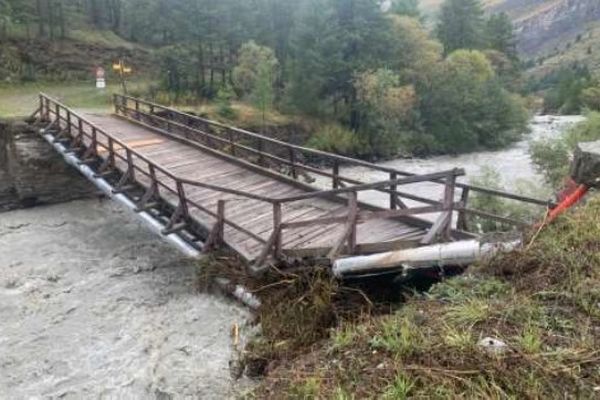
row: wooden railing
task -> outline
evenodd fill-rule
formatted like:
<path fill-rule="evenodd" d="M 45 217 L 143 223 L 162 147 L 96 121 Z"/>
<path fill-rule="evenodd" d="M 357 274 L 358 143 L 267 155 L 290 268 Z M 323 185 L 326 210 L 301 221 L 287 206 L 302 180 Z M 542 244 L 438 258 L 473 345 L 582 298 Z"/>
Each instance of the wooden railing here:
<path fill-rule="evenodd" d="M 70 152 L 81 152 L 81 162 L 90 165 L 102 159 L 97 169 L 97 176 L 106 176 L 117 170 L 117 164 L 121 162 L 123 173 L 114 188 L 115 193 L 124 192 L 137 182 L 147 189 L 137 202 L 138 211 L 144 211 L 150 209 L 160 197 L 165 195 L 177 201 L 177 205 L 163 233 L 170 234 L 184 229 L 191 223 L 190 209 L 196 209 L 215 218 L 218 222 L 220 235 L 211 234 L 209 246 L 222 239 L 224 225 L 228 226 L 262 243 L 267 243 L 263 238 L 225 218 L 225 202 L 220 200 L 217 211 L 210 210 L 187 197 L 187 189 L 191 187 L 199 187 L 226 194 L 234 195 L 243 199 L 260 201 L 271 204 L 276 203 L 273 199 L 225 187 L 184 179 L 173 174 L 165 168 L 130 147 L 112 135 L 106 132 L 63 104 L 44 94 L 39 95 L 39 113 L 41 120 L 50 122 L 45 131 L 53 128 L 59 131 L 55 140 L 70 139 Z"/>
<path fill-rule="evenodd" d="M 288 176 L 297 181 L 303 175 L 312 174 L 328 178 L 332 188 L 336 189 L 350 185 L 360 185 L 365 183 L 341 174 L 341 170 L 347 166 L 354 167 L 358 166 L 374 172 L 387 174 L 390 182 L 402 177 L 416 176 L 416 174 L 318 150 L 296 145 L 206 119 L 151 102 L 128 96 L 114 95 L 115 112 L 120 115 L 161 129 L 170 134 L 179 136 L 187 140 L 194 140 L 209 148 L 218 150 L 239 159 L 244 159 L 260 167 L 274 169 L 280 172 L 285 169 Z M 460 205 L 457 209 L 457 229 L 468 231 L 468 215 L 519 227 L 527 226 L 526 222 L 469 207 L 470 196 L 475 193 L 547 208 L 555 206 L 548 201 L 464 183 L 456 182 L 455 187 L 460 190 Z M 441 201 L 398 190 L 396 184 L 371 189 L 389 195 L 389 209 L 408 209 L 405 199 L 431 206 L 441 206 Z M 310 160 L 317 160 L 331 167 L 331 171 L 311 165 Z M 445 186 L 445 179 L 433 178 L 427 181 Z"/>
<path fill-rule="evenodd" d="M 327 254 L 333 259 L 345 248 L 347 254 L 353 254 L 356 248 L 356 233 L 358 224 L 371 219 L 398 218 L 431 213 L 441 213 L 438 221 L 432 226 L 422 243 L 431 242 L 437 235 L 449 240 L 451 231 L 451 214 L 465 205 L 454 201 L 456 177 L 465 174 L 460 169 L 419 176 L 409 176 L 378 182 L 345 187 L 338 186 L 331 190 L 316 190 L 312 188 L 304 194 L 279 198 L 272 198 L 179 177 L 94 124 L 58 101 L 44 94 L 40 94 L 37 114 L 40 120 L 47 123 L 45 132 L 56 132 L 53 140 L 63 142 L 71 153 L 77 154 L 82 163 L 94 168 L 98 177 L 106 177 L 120 171 L 114 187 L 115 193 L 124 193 L 138 187 L 143 188 L 143 194 L 135 198 L 138 211 L 146 211 L 157 206 L 159 201 L 164 200 L 173 203 L 174 208 L 163 234 L 175 233 L 193 226 L 193 209 L 213 217 L 216 221 L 210 230 L 205 244 L 206 249 L 225 244 L 224 231 L 227 226 L 250 237 L 264 245 L 264 250 L 256 261 L 261 266 L 270 254 L 278 260 L 282 257 L 282 234 L 284 230 L 310 226 L 345 223 L 343 234 Z M 188 192 L 194 186 L 225 194 L 236 196 L 236 200 L 263 202 L 272 205 L 273 227 L 271 234 L 267 240 L 228 219 L 226 215 L 226 200 L 218 199 L 216 210 L 210 210 L 189 198 Z M 444 200 L 425 207 L 380 209 L 359 209 L 358 193 L 369 190 L 396 190 L 399 186 L 432 180 L 445 183 L 446 195 Z M 315 198 L 334 199 L 338 201 L 347 201 L 347 215 L 292 222 L 286 222 L 282 210 L 282 205 Z"/>

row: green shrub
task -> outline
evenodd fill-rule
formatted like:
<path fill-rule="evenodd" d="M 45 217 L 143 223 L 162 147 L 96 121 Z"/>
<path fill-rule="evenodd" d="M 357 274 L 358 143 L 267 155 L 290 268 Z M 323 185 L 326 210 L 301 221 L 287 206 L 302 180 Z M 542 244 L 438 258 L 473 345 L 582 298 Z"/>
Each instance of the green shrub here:
<path fill-rule="evenodd" d="M 320 150 L 348 156 L 360 156 L 368 153 L 368 149 L 365 149 L 357 135 L 352 131 L 344 128 L 340 125 L 336 124 L 326 125 L 311 137 L 307 144 L 310 147 Z"/>
<path fill-rule="evenodd" d="M 568 175 L 570 162 L 570 155 L 579 142 L 583 142 L 600 140 L 600 112 L 589 112 L 585 121 L 581 122 L 565 133 L 562 137 L 555 139 L 547 139 L 530 142 L 529 152 L 537 172 L 543 175 L 546 182 L 553 188 L 558 188 Z"/>
<path fill-rule="evenodd" d="M 237 116 L 236 111 L 232 108 L 231 104 L 231 100 L 235 97 L 235 93 L 230 85 L 225 85 L 219 89 L 216 99 L 217 111 L 218 115 L 224 118 L 230 119 L 235 119 Z"/>
<path fill-rule="evenodd" d="M 470 208 L 487 212 L 493 214 L 510 218 L 520 221 L 528 221 L 532 222 L 537 217 L 541 217 L 540 207 L 478 192 L 474 192 L 469 201 Z M 515 226 L 481 217 L 476 216 L 468 218 L 469 229 L 477 229 L 480 233 L 499 231 L 497 232 L 515 230 Z M 471 180 L 472 185 L 504 191 L 505 189 L 501 178 L 498 172 L 490 167 L 485 167 L 481 169 L 480 175 Z M 527 184 L 521 188 L 517 188 L 517 192 L 522 194 L 536 197 L 540 197 L 540 194 L 535 192 L 542 192 L 543 188 L 537 188 L 530 182 L 523 182 Z"/>

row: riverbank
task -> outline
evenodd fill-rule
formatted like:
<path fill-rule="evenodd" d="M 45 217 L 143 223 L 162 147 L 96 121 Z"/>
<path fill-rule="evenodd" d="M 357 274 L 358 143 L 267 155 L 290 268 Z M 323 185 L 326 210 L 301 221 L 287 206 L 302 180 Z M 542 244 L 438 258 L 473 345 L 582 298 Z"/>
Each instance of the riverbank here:
<path fill-rule="evenodd" d="M 600 199 L 595 198 L 586 205 L 562 218 L 541 232 L 530 236 L 526 249 L 498 257 L 486 264 L 473 267 L 462 277 L 445 281 L 423 295 L 406 292 L 407 302 L 394 306 L 384 315 L 364 314 L 338 320 L 325 338 L 306 342 L 292 353 L 278 352 L 278 358 L 268 362 L 267 376 L 256 392 L 256 398 L 266 399 L 313 398 L 325 399 L 486 398 L 553 399 L 576 398 L 595 398 L 600 392 L 600 351 L 600 260 L 598 251 L 600 232 Z M 271 332 L 276 332 L 277 320 L 270 320 Z M 274 349 L 287 344 L 273 339 Z M 270 347 L 262 344 L 262 355 Z"/>
<path fill-rule="evenodd" d="M 233 355 L 229 333 L 233 324 L 243 325 L 249 315 L 244 309 L 225 299 L 200 292 L 197 287 L 197 262 L 183 259 L 176 250 L 150 232 L 129 212 L 109 201 L 94 199 L 8 212 L 0 214 L 0 351 L 0 398 L 12 399 L 41 397 L 68 399 L 95 398 L 146 398 L 167 399 L 188 398 L 221 399 L 235 397 L 235 383 L 230 377 L 229 362 Z"/>

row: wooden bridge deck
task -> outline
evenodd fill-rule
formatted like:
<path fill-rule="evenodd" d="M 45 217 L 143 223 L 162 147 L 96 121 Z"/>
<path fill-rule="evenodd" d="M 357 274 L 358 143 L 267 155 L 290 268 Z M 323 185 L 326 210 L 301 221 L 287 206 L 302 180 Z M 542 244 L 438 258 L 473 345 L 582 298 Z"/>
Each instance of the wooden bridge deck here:
<path fill-rule="evenodd" d="M 509 225 L 522 226 L 523 222 L 467 207 L 470 192 L 474 192 L 546 207 L 545 201 L 455 182 L 465 172 L 458 169 L 419 176 L 365 162 L 301 147 L 183 113 L 173 109 L 130 97 L 115 95 L 115 115 L 76 112 L 48 96 L 40 94 L 39 121 L 47 124 L 45 131 L 101 177 L 110 180 L 115 192 L 124 194 L 137 204 L 139 211 L 149 212 L 157 219 L 166 220 L 165 234 L 180 233 L 194 241 L 205 241 L 205 251 L 225 244 L 251 263 L 263 264 L 269 256 L 276 260 L 286 257 L 326 257 L 331 260 L 344 255 L 367 254 L 469 237 L 467 214 Z M 389 180 L 365 184 L 343 176 L 339 171 L 342 164 L 357 165 L 388 174 Z M 401 188 L 412 183 L 442 184 L 443 199 L 423 198 Z M 373 189 L 390 197 L 390 207 L 386 209 L 358 202 L 358 193 Z M 309 174 L 324 176 L 331 180 L 332 190 L 323 190 L 301 182 L 300 178 Z M 305 159 L 317 156 L 333 165 L 331 172 L 311 166 Z M 414 216 L 422 214 L 437 215 L 434 224 Z M 408 207 L 404 200 L 416 201 L 424 206 Z M 456 189 L 462 189 L 458 202 Z"/>
<path fill-rule="evenodd" d="M 95 114 L 82 114 L 86 119 L 156 163 L 179 177 L 244 191 L 257 195 L 277 198 L 302 194 L 307 192 L 289 183 L 257 172 L 165 137 L 149 129 L 132 123 L 115 116 Z M 226 212 L 227 219 L 263 238 L 263 243 L 230 227 L 225 228 L 224 236 L 225 242 L 250 261 L 254 260 L 261 252 L 273 229 L 272 205 L 256 200 L 241 198 L 233 194 L 225 194 L 202 188 L 195 188 L 187 191 L 187 196 L 208 210 L 216 209 L 218 200 L 226 200 L 231 211 Z M 357 229 L 357 247 L 367 247 L 371 245 L 422 240 L 426 229 L 412 226 L 392 218 L 387 219 L 359 222 Z M 344 223 L 335 223 L 330 225 L 309 227 L 286 230 L 282 238 L 282 251 L 303 250 L 308 255 L 311 250 L 330 249 L 343 232 Z M 340 217 L 346 214 L 347 206 L 327 199 L 313 198 L 282 205 L 283 223 L 320 218 Z M 215 224 L 215 218 L 197 209 L 190 209 L 191 216 L 207 228 Z M 116 163 L 123 173 L 127 168 L 126 162 L 122 160 Z M 147 168 L 142 160 L 137 159 L 140 168 Z"/>

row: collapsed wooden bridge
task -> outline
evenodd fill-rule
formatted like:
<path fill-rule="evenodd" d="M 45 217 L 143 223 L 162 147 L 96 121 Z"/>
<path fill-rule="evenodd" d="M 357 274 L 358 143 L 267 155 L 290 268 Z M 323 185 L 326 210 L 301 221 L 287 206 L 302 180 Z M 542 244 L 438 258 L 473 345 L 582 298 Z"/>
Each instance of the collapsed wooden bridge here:
<path fill-rule="evenodd" d="M 233 250 L 249 263 L 260 266 L 270 261 L 303 258 L 326 258 L 331 261 L 344 256 L 375 253 L 473 237 L 467 222 L 469 215 L 522 227 L 523 222 L 468 207 L 469 197 L 472 192 L 548 207 L 545 201 L 456 182 L 465 172 L 461 169 L 418 175 L 296 145 L 232 127 L 136 98 L 114 95 L 115 114 L 79 113 L 47 95 L 39 94 L 39 107 L 35 114 L 45 127 L 43 132 L 94 171 L 97 178 L 107 180 L 115 193 L 125 194 L 136 204 L 138 212 L 146 212 L 164 225 L 163 234 L 177 234 L 198 248 L 207 251 L 223 247 Z M 357 166 L 383 174 L 387 179 L 380 182 L 363 182 L 344 176 L 341 170 L 347 166 Z M 434 184 L 441 187 L 441 199 L 432 199 L 417 195 L 409 187 L 416 184 Z M 361 201 L 360 196 L 370 190 L 389 196 L 389 207 L 383 208 Z M 302 181 L 313 177 L 326 178 L 331 186 L 327 190 Z M 317 160 L 329 168 L 317 168 L 312 160 Z"/>

